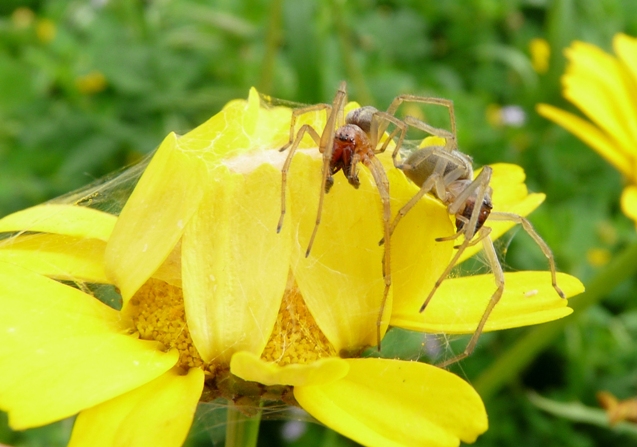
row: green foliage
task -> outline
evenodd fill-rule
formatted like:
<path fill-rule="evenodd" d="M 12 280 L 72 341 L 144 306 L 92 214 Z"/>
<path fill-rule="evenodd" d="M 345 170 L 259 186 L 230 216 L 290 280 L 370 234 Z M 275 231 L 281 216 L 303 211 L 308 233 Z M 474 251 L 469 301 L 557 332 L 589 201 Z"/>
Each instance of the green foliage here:
<path fill-rule="evenodd" d="M 397 0 L 318 1 L 248 0 L 173 0 L 138 1 L 116 0 L 9 0 L 0 4 L 0 215 L 53 198 L 134 161 L 153 150 L 169 131 L 184 133 L 211 116 L 231 98 L 246 97 L 250 85 L 275 97 L 306 103 L 330 102 L 339 80 L 348 80 L 351 99 L 383 108 L 400 92 L 445 97 L 455 101 L 460 146 L 480 165 L 499 161 L 521 164 L 527 172 L 530 189 L 547 193 L 547 201 L 530 219 L 555 252 L 559 268 L 586 281 L 601 269 L 586 258 L 594 248 L 613 256 L 635 239 L 635 227 L 618 211 L 622 182 L 619 174 L 573 136 L 535 115 L 534 105 L 542 101 L 570 109 L 561 97 L 559 79 L 565 64 L 562 49 L 578 38 L 610 50 L 611 36 L 621 31 L 637 36 L 637 3 L 632 0 L 451 0 L 440 2 Z M 547 413 L 528 401 L 528 390 L 561 402 L 577 401 L 595 407 L 595 391 L 606 389 L 624 398 L 637 394 L 635 343 L 637 336 L 637 285 L 634 278 L 606 291 L 605 300 L 572 319 L 554 343 L 535 358 L 528 368 L 487 401 L 491 428 L 475 445 L 581 446 L 628 445 L 635 438 Z M 454 369 L 472 382 L 526 331 L 517 330 L 485 336 L 473 356 Z M 4 420 L 0 421 L 0 443 L 23 446 L 63 445 L 72 423 L 67 421 L 23 433 L 10 432 Z M 264 422 L 260 445 L 353 445 L 312 423 L 296 442 L 280 437 L 282 423 Z M 512 269 L 546 269 L 544 258 L 530 239 L 519 232 L 506 251 L 506 264 Z M 549 72 L 540 75 L 532 69 L 528 46 L 531 38 L 547 38 L 552 50 Z M 526 117 L 519 125 L 497 124 L 493 118 L 501 106 L 517 105 Z M 448 128 L 445 113 L 428 107 L 418 111 L 429 123 Z M 211 444 L 205 427 L 198 427 L 188 446 Z"/>

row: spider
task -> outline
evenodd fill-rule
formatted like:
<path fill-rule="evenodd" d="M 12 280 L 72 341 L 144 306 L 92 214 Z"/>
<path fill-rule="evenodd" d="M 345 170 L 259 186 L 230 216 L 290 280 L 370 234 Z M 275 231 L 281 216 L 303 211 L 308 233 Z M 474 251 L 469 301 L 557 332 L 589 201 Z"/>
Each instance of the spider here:
<path fill-rule="evenodd" d="M 485 225 L 488 218 L 492 221 L 509 221 L 520 225 L 534 240 L 548 260 L 551 273 L 552 286 L 561 298 L 565 298 L 564 294 L 557 284 L 555 260 L 550 248 L 535 230 L 527 219 L 517 214 L 505 212 L 492 212 L 490 179 L 492 175 L 492 168 L 486 165 L 474 180 L 471 157 L 459 151 L 457 147 L 456 127 L 452 101 L 438 98 L 419 98 L 425 103 L 444 105 L 448 108 L 451 125 L 451 132 L 433 127 L 411 116 L 404 117 L 404 121 L 408 125 L 445 139 L 445 147 L 433 146 L 417 150 L 401 162 L 397 160 L 399 147 L 393 153 L 394 166 L 402 170 L 408 178 L 421 188 L 418 193 L 399 210 L 390 228 L 390 236 L 402 217 L 426 194 L 431 193 L 446 206 L 449 214 L 455 216 L 456 233 L 450 236 L 435 239 L 439 241 L 455 240 L 464 235 L 464 241 L 455 247 L 457 251 L 428 294 L 419 311 L 423 313 L 437 290 L 449 274 L 467 248 L 481 242 L 489 265 L 495 277 L 496 289 L 493 293 L 473 335 L 462 353 L 438 365 L 444 367 L 467 357 L 472 353 L 491 313 L 501 298 L 505 284 L 503 269 L 499 261 L 490 236 L 491 228 Z"/>
<path fill-rule="evenodd" d="M 282 168 L 281 213 L 276 232 L 281 230 L 286 210 L 285 199 L 288 170 L 298 146 L 306 133 L 314 140 L 323 159 L 322 179 L 315 225 L 306 250 L 306 258 L 310 254 L 321 220 L 324 196 L 330 191 L 334 181 L 332 176 L 342 170 L 349 183 L 357 189 L 360 184 L 358 173 L 358 163 L 365 165 L 369 170 L 376 184 L 383 206 L 384 238 L 388 243 L 384 246 L 383 266 L 384 290 L 377 321 L 377 341 L 380 348 L 382 318 L 391 283 L 390 258 L 390 228 L 391 218 L 389 184 L 384 168 L 376 155 L 385 151 L 392 140 L 399 134 L 397 148 L 401 146 L 408 126 L 391 113 L 380 111 L 371 106 L 360 107 L 348 113 L 342 125 L 347 95 L 346 90 L 346 83 L 342 81 L 331 105 L 325 104 L 317 104 L 293 110 L 291 120 L 289 141 L 280 151 L 290 150 Z M 303 125 L 296 132 L 296 121 L 300 115 L 326 109 L 327 121 L 321 133 L 308 124 Z M 391 122 L 395 127 L 379 148 L 380 139 Z"/>

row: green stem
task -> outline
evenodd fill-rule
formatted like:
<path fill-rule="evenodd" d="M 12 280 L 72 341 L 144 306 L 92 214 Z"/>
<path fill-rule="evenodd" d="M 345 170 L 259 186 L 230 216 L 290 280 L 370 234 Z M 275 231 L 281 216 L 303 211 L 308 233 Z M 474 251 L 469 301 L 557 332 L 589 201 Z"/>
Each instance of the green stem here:
<path fill-rule="evenodd" d="M 612 430 L 616 433 L 625 433 L 633 436 L 637 436 L 637 424 L 623 421 L 612 425 L 609 422 L 609 417 L 607 412 L 601 408 L 597 407 L 588 407 L 577 401 L 564 403 L 547 399 L 533 392 L 528 395 L 530 401 L 539 408 L 549 413 L 564 419 L 579 423 L 586 423 L 604 428 L 608 430 Z"/>
<path fill-rule="evenodd" d="M 282 0 L 272 0 L 270 7 L 270 14 L 268 22 L 268 28 L 266 36 L 266 50 L 264 56 L 259 84 L 259 92 L 272 93 L 272 80 L 273 80 L 276 57 L 281 41 L 281 26 L 282 4 Z"/>
<path fill-rule="evenodd" d="M 613 289 L 637 271 L 637 241 L 616 257 L 586 285 L 586 291 L 572 300 L 569 304 L 574 310 L 574 314 L 569 317 L 539 326 L 530 330 L 481 374 L 473 385 L 486 402 L 505 385 L 520 374 L 530 363 L 560 335 L 565 327 L 570 324 L 589 307 L 600 301 Z"/>
<path fill-rule="evenodd" d="M 360 66 L 356 61 L 356 55 L 351 40 L 351 31 L 344 17 L 345 13 L 342 7 L 342 0 L 331 0 L 332 12 L 332 16 L 341 48 L 343 60 L 347 76 L 352 82 L 356 90 L 356 95 L 359 102 L 364 105 L 373 105 L 374 99 L 369 89 L 365 80 L 365 76 Z"/>
<path fill-rule="evenodd" d="M 236 406 L 229 404 L 227 411 L 227 417 L 226 432 L 225 447 L 256 447 L 257 443 L 259 428 L 261 417 L 261 409 L 259 409 L 255 416 L 249 417 L 238 410 Z"/>

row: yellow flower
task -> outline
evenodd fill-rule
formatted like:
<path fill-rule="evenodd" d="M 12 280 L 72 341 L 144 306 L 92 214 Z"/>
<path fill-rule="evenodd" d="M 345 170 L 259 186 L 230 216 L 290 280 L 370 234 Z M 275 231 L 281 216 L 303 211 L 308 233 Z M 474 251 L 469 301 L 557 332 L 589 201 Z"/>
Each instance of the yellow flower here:
<path fill-rule="evenodd" d="M 613 38 L 613 47 L 617 57 L 611 56 L 592 44 L 575 41 L 565 52 L 569 64 L 562 79 L 564 97 L 578 107 L 593 123 L 567 112 L 546 104 L 538 104 L 537 109 L 539 114 L 564 127 L 591 147 L 623 174 L 629 184 L 625 187 L 621 199 L 622 208 L 625 214 L 637 223 L 637 101 L 635 97 L 637 77 L 637 39 L 620 33 Z"/>
<path fill-rule="evenodd" d="M 35 18 L 34 12 L 30 9 L 26 7 L 18 7 L 12 12 L 11 16 L 11 20 L 13 24 L 16 28 L 21 29 L 28 28 L 33 22 Z"/>
<path fill-rule="evenodd" d="M 104 90 L 107 86 L 107 81 L 104 75 L 100 71 L 94 70 L 87 74 L 77 77 L 75 83 L 77 88 L 80 93 L 88 95 L 98 93 Z"/>
<path fill-rule="evenodd" d="M 46 44 L 51 42 L 55 38 L 57 31 L 56 27 L 55 22 L 50 19 L 46 18 L 42 18 L 37 21 L 36 26 L 36 34 L 38 38 L 41 42 Z"/>
<path fill-rule="evenodd" d="M 202 369 L 192 369 L 187 373 L 175 366 L 179 358 L 178 350 L 169 350 L 158 342 L 139 338 L 132 320 L 88 294 L 85 283 L 107 283 L 102 261 L 107 239 L 116 220 L 114 216 L 78 206 L 46 205 L 16 213 L 0 220 L 0 232 L 30 231 L 38 234 L 23 235 L 4 240 L 0 246 L 0 293 L 3 310 L 0 315 L 0 408 L 9 412 L 9 423 L 18 430 L 47 424 L 79 413 L 70 445 L 114 445 L 114 439 L 136 445 L 178 445 L 184 441 L 190 427 L 203 384 L 204 375 Z M 86 292 L 46 277 L 80 284 Z M 164 426 L 162 431 L 148 430 L 147 426 Z"/>
<path fill-rule="evenodd" d="M 458 445 L 460 441 L 471 442 L 488 427 L 484 407 L 477 393 L 459 377 L 432 365 L 394 359 L 358 358 L 365 347 L 376 344 L 376 321 L 384 286 L 382 274 L 382 206 L 370 174 L 362 168 L 360 189 L 354 190 L 340 174 L 325 201 L 323 220 L 309 258 L 304 253 L 314 224 L 322 162 L 309 137 L 295 158 L 288 176 L 287 212 L 282 231 L 275 232 L 280 213 L 281 165 L 286 155 L 278 152 L 289 136 L 290 108 L 261 106 L 258 94 L 252 89 L 248 101 L 231 101 L 222 112 L 181 138 L 171 133 L 157 150 L 115 223 L 115 218 L 79 206 L 41 206 L 0 220 L 0 231 L 48 233 L 18 236 L 0 250 L 0 260 L 35 271 L 29 275 L 56 287 L 45 295 L 56 299 L 62 289 L 100 309 L 104 307 L 91 296 L 37 275 L 91 283 L 114 283 L 122 294 L 122 310 L 82 323 L 89 328 L 108 325 L 107 337 L 117 336 L 157 357 L 154 369 L 142 377 L 134 361 L 124 365 L 119 374 L 133 378 L 141 386 L 73 406 L 79 413 L 73 436 L 79 445 L 95 429 L 114 438 L 135 429 L 130 424 L 147 425 L 160 415 L 177 418 L 179 431 L 192 415 L 192 402 L 223 397 L 248 406 L 273 398 L 302 407 L 326 425 L 365 445 Z M 453 242 L 439 243 L 434 239 L 454 232 L 447 210 L 435 199 L 426 196 L 401 222 L 392 239 L 392 292 L 387 304 L 382 334 L 389 324 L 426 332 L 473 333 L 493 289 L 493 277 L 487 275 L 446 280 L 425 313 L 418 313 L 423 298 L 452 257 Z M 487 324 L 487 330 L 538 323 L 567 315 L 571 311 L 551 287 L 548 272 L 507 274 L 506 293 Z M 49 418 L 23 421 L 20 417 L 39 405 L 38 395 L 48 382 L 31 372 L 30 357 L 17 365 L 0 350 L 0 371 L 11 361 L 17 378 L 29 377 L 24 386 L 39 383 L 28 399 L 5 400 L 4 376 L 0 373 L 0 408 L 8 410 L 14 427 L 34 426 L 74 413 L 48 401 Z M 542 201 L 542 195 L 527 195 L 520 168 L 505 165 L 494 167 L 494 201 L 500 209 L 526 214 Z M 41 320 L 30 324 L 22 339 L 33 350 L 46 334 L 67 329 L 70 319 L 83 319 L 72 308 L 60 309 L 59 324 Z M 398 170 L 388 169 L 393 210 L 399 209 L 418 189 Z M 1 338 L 15 322 L 40 314 L 41 301 L 30 302 L 27 286 L 8 326 L 0 324 Z M 87 388 L 93 379 L 106 381 L 99 368 L 78 375 L 66 363 L 57 375 L 69 374 Z M 559 275 L 560 286 L 569 297 L 581 291 L 581 283 L 566 275 Z M 178 435 L 164 437 L 157 429 L 158 441 L 139 438 L 139 445 L 179 445 Z M 179 417 L 169 409 L 178 394 L 168 384 L 184 382 Z M 87 344 L 76 351 L 100 354 L 103 362 L 125 354 L 104 352 Z M 324 112 L 302 118 L 319 130 L 325 123 Z M 54 241 L 70 237 L 74 238 L 65 252 Z M 15 292 L 28 275 L 21 272 L 13 281 Z M 0 344 L 13 351 L 15 339 L 0 339 Z M 66 338 L 50 342 L 59 350 L 66 349 Z M 506 231 L 507 224 L 493 225 L 493 235 Z M 46 395 L 65 396 L 62 385 Z M 92 251 L 82 247 L 98 239 Z M 392 167 L 389 153 L 382 162 Z M 95 338 L 99 347 L 110 342 Z M 132 407 L 135 421 L 125 414 Z M 99 250 L 106 254 L 103 266 Z"/>
<path fill-rule="evenodd" d="M 543 74 L 547 72 L 549 67 L 550 53 L 550 46 L 548 42 L 544 39 L 540 38 L 535 38 L 530 41 L 529 46 L 530 51 L 531 55 L 531 60 L 533 68 L 537 73 Z"/>
<path fill-rule="evenodd" d="M 586 251 L 586 258 L 589 264 L 594 267 L 598 267 L 603 266 L 609 263 L 611 259 L 612 255 L 608 249 L 600 248 L 592 248 Z"/>

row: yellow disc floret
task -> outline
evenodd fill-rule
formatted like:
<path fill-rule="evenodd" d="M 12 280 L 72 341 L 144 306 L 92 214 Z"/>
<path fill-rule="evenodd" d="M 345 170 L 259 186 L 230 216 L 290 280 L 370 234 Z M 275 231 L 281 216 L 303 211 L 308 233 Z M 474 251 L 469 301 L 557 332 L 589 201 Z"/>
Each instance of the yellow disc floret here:
<path fill-rule="evenodd" d="M 162 343 L 168 348 L 176 348 L 180 353 L 179 365 L 185 369 L 202 366 L 203 362 L 193 344 L 185 317 L 183 294 L 182 289 L 171 285 L 163 281 L 151 278 L 143 285 L 133 297 L 125 310 L 132 320 L 142 339 L 155 340 Z"/>
<path fill-rule="evenodd" d="M 308 363 L 323 357 L 333 357 L 338 354 L 318 326 L 306 305 L 299 289 L 295 282 L 291 279 L 285 292 L 277 319 L 271 336 L 261 357 L 265 360 L 277 362 L 281 366 L 293 363 Z"/>

